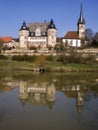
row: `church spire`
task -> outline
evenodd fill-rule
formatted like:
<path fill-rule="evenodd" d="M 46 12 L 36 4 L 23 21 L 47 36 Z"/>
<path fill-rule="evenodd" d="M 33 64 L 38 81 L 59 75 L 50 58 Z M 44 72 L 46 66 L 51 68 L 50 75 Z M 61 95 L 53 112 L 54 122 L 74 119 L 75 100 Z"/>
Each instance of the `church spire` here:
<path fill-rule="evenodd" d="M 84 39 L 85 37 L 85 21 L 83 16 L 82 3 L 80 9 L 80 14 L 79 19 L 77 24 L 78 28 L 79 37 L 80 39 Z"/>
<path fill-rule="evenodd" d="M 83 15 L 82 3 L 81 5 L 80 12 L 80 16 L 78 21 L 78 25 L 81 24 L 85 24 L 85 21 Z"/>

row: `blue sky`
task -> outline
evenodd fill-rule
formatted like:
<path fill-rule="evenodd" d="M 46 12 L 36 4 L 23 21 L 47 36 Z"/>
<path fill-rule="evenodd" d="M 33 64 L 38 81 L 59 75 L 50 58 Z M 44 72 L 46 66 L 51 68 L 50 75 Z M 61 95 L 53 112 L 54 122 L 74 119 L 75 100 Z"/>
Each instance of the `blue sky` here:
<path fill-rule="evenodd" d="M 19 30 L 21 26 L 23 21 L 25 20 L 27 24 L 33 22 L 42 22 L 46 20 L 48 23 L 52 17 L 57 28 L 57 36 L 63 37 L 66 33 L 67 31 L 72 30 L 77 30 L 77 23 L 80 13 L 80 5 L 82 2 L 83 9 L 83 13 L 86 23 L 86 28 L 91 28 L 95 34 L 95 32 L 98 32 L 98 0 L 0 0 L 0 36 L 9 36 L 18 37 Z"/>

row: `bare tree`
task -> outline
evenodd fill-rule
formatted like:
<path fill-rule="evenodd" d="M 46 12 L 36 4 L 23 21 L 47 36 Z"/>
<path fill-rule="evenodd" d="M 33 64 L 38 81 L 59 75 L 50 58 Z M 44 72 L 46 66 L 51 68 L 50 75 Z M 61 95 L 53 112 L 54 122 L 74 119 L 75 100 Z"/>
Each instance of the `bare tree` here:
<path fill-rule="evenodd" d="M 2 53 L 3 42 L 4 41 L 0 40 L 0 53 Z"/>
<path fill-rule="evenodd" d="M 85 33 L 88 39 L 89 39 L 89 43 L 91 44 L 93 36 L 94 36 L 94 34 L 92 30 L 92 29 L 89 28 L 85 30 Z"/>

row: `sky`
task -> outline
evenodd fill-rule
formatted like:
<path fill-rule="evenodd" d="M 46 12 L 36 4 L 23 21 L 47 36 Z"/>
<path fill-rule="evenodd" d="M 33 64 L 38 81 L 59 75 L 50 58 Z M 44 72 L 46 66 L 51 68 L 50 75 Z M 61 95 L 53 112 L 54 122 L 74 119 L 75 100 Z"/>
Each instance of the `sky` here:
<path fill-rule="evenodd" d="M 11 37 L 17 38 L 19 35 L 19 30 L 21 27 L 24 20 L 28 26 L 29 23 L 38 22 L 43 22 L 46 20 L 48 23 L 52 18 L 57 28 L 57 35 L 58 37 L 62 37 L 69 31 L 76 31 L 77 29 L 77 23 L 80 13 L 80 6 L 82 2 L 83 11 L 83 15 L 86 22 L 86 29 L 90 28 L 93 32 L 94 33 L 98 32 L 98 0 L 0 0 L 0 36 L 13 36 Z"/>

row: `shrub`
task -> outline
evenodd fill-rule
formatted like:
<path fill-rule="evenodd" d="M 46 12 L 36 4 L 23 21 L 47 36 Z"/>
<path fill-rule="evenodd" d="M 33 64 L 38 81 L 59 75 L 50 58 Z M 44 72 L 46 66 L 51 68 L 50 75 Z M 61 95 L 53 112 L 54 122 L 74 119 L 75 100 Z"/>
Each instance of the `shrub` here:
<path fill-rule="evenodd" d="M 84 55 L 86 56 L 82 56 L 81 54 L 78 54 L 74 52 L 75 53 L 65 56 L 67 55 L 63 55 L 65 54 L 59 56 L 57 60 L 59 62 L 61 62 L 65 64 L 73 63 L 82 64 L 92 65 L 96 63 L 95 56 L 90 55 L 88 56 Z"/>
<path fill-rule="evenodd" d="M 51 61 L 53 61 L 54 58 L 53 55 L 48 55 L 50 56 L 46 56 L 46 60 Z"/>
<path fill-rule="evenodd" d="M 59 55 L 59 57 L 57 59 L 58 62 L 64 62 L 66 58 L 67 57 L 63 54 Z"/>
<path fill-rule="evenodd" d="M 34 56 L 22 55 L 24 56 L 17 55 L 19 56 L 14 56 L 13 55 L 12 60 L 21 61 L 30 61 L 30 62 L 35 60 L 36 56 L 34 54 Z"/>
<path fill-rule="evenodd" d="M 90 65 L 96 64 L 95 56 L 89 55 L 91 56 L 81 57 L 80 62 L 80 63 Z"/>
<path fill-rule="evenodd" d="M 1 55 L 0 56 L 0 60 L 5 59 L 7 59 L 7 56 Z"/>

